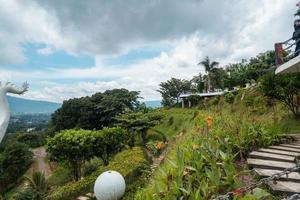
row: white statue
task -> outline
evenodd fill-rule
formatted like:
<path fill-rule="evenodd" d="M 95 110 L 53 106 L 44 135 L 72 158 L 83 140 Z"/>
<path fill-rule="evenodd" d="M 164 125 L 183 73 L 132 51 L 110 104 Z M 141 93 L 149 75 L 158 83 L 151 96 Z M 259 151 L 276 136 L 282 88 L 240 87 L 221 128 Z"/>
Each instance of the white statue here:
<path fill-rule="evenodd" d="M 6 95 L 8 93 L 19 94 L 19 95 L 23 94 L 27 91 L 29 86 L 27 82 L 24 83 L 22 87 L 23 88 L 18 88 L 13 84 L 9 82 L 3 83 L 0 80 L 0 144 L 6 132 L 7 127 L 9 122 L 10 116 L 10 112 L 8 103 Z"/>

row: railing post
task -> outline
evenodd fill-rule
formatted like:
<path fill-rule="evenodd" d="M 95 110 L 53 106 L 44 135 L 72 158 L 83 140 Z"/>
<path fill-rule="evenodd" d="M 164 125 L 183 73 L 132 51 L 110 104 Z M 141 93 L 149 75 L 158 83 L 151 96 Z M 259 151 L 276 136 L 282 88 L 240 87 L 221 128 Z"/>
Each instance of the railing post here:
<path fill-rule="evenodd" d="M 284 58 L 283 60 L 284 57 L 283 44 L 283 43 L 275 43 L 275 62 L 276 66 L 280 65 L 284 62 Z"/>

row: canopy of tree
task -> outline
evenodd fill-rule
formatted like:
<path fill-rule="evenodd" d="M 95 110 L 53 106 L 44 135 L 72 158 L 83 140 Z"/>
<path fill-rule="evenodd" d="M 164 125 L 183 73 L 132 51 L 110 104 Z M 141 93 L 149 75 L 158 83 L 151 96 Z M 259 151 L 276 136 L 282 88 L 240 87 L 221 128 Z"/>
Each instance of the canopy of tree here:
<path fill-rule="evenodd" d="M 32 162 L 32 152 L 30 151 L 28 146 L 22 143 L 16 142 L 12 142 L 10 143 L 6 143 L 9 145 L 7 145 L 2 153 L 0 153 L 0 192 L 4 191 L 22 175 L 23 175 L 28 168 Z"/>
<path fill-rule="evenodd" d="M 81 172 L 82 166 L 84 162 L 89 160 L 94 157 L 98 157 L 101 158 L 104 164 L 107 165 L 111 156 L 120 151 L 124 145 L 123 142 L 125 135 L 124 131 L 120 128 L 105 128 L 99 131 L 81 130 L 64 130 L 48 140 L 47 146 L 47 150 L 50 154 L 51 158 L 56 161 L 67 161 L 73 172 L 73 176 L 74 180 L 79 180 L 81 177 Z"/>
<path fill-rule="evenodd" d="M 159 123 L 163 116 L 154 112 L 145 113 L 139 112 L 134 112 L 130 111 L 122 114 L 116 117 L 117 123 L 119 126 L 127 130 L 129 137 L 128 135 L 129 142 L 128 142 L 130 146 L 134 146 L 135 144 L 135 134 L 139 134 L 140 135 L 143 142 L 144 144 L 146 141 L 146 134 L 147 130 L 156 125 Z"/>
<path fill-rule="evenodd" d="M 223 89 L 227 88 L 230 89 L 237 86 L 244 86 L 248 83 L 254 81 L 258 81 L 260 77 L 268 72 L 275 64 L 275 55 L 274 51 L 266 51 L 268 52 L 262 53 L 248 61 L 243 59 L 242 62 L 231 64 L 225 65 L 227 66 L 218 67 L 219 62 L 211 61 L 208 56 L 202 61 L 198 64 L 203 66 L 206 72 L 206 75 L 198 74 L 200 75 L 195 76 L 190 80 L 184 80 L 173 78 L 167 81 L 160 84 L 160 89 L 158 90 L 161 94 L 163 99 L 162 102 L 163 106 L 172 106 L 179 102 L 179 96 L 184 93 L 199 93 L 211 91 L 215 91 L 217 89 Z"/>
<path fill-rule="evenodd" d="M 114 89 L 112 90 L 108 90 L 103 93 L 97 93 L 89 97 L 76 98 L 64 101 L 62 107 L 55 112 L 52 116 L 52 124 L 54 131 L 58 131 L 66 129 L 79 128 L 92 130 L 95 129 L 100 129 L 107 126 L 111 126 L 115 121 L 114 117 L 126 110 L 134 110 L 139 106 L 138 98 L 139 92 L 133 91 L 129 91 L 125 89 Z"/>
<path fill-rule="evenodd" d="M 262 91 L 264 95 L 278 100 L 285 104 L 294 115 L 298 119 L 300 116 L 300 73 L 294 73 L 279 75 L 274 75 L 273 73 L 269 73 L 263 77 L 261 81 L 261 85 Z"/>

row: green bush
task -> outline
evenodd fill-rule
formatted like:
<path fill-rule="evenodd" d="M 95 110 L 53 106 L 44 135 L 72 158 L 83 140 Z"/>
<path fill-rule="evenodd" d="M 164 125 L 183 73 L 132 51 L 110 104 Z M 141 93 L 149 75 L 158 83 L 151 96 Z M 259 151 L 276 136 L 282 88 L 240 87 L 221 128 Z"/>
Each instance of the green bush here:
<path fill-rule="evenodd" d="M 218 105 L 218 104 L 220 100 L 220 98 L 218 97 L 214 97 L 216 98 L 212 98 L 209 102 L 209 105 L 212 106 Z"/>
<path fill-rule="evenodd" d="M 253 107 L 254 105 L 255 100 L 253 96 L 246 96 L 244 100 L 245 105 L 248 107 Z"/>
<path fill-rule="evenodd" d="M 235 97 L 235 95 L 231 92 L 227 92 L 229 93 L 225 93 L 224 96 L 226 102 L 230 104 L 233 104 Z"/>
<path fill-rule="evenodd" d="M 46 199 L 51 200 L 65 200 L 74 199 L 79 196 L 92 191 L 93 186 L 96 179 L 100 174 L 106 171 L 110 170 L 114 170 L 119 172 L 125 177 L 126 183 L 129 186 L 139 177 L 144 169 L 148 167 L 148 163 L 144 157 L 144 153 L 142 149 L 137 147 L 135 147 L 129 150 L 125 150 L 116 155 L 109 165 L 100 168 L 89 176 L 76 182 L 73 182 L 61 187 L 48 195 Z"/>
<path fill-rule="evenodd" d="M 147 142 L 152 141 L 166 141 L 166 139 L 165 135 L 154 130 L 149 130 L 147 133 L 146 137 L 147 141 Z"/>
<path fill-rule="evenodd" d="M 60 165 L 47 180 L 49 186 L 54 188 L 57 187 L 67 184 L 68 182 L 72 181 L 72 174 L 71 170 L 67 167 L 62 165 Z"/>
<path fill-rule="evenodd" d="M 22 133 L 24 134 L 20 134 L 17 138 L 17 141 L 20 142 L 27 144 L 29 147 L 34 148 L 38 147 L 43 146 L 46 142 L 45 136 L 41 133 Z"/>
<path fill-rule="evenodd" d="M 94 159 L 93 159 L 90 161 L 84 164 L 82 171 L 83 176 L 85 177 L 90 175 L 95 171 L 98 169 L 99 169 L 100 166 L 103 165 L 103 162 L 100 162 L 102 161 L 96 158 Z"/>

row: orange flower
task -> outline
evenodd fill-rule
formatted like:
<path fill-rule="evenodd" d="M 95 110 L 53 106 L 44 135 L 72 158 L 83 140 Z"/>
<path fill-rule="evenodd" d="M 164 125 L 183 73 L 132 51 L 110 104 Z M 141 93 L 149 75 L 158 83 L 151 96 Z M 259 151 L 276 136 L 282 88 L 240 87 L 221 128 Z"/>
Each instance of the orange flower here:
<path fill-rule="evenodd" d="M 161 143 L 157 143 L 156 145 L 156 149 L 159 150 L 161 150 L 162 146 L 162 144 Z"/>
<path fill-rule="evenodd" d="M 212 125 L 213 121 L 213 118 L 210 116 L 209 115 L 206 119 L 207 124 L 208 128 L 208 130 L 211 130 Z"/>

